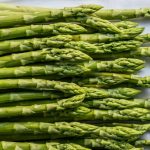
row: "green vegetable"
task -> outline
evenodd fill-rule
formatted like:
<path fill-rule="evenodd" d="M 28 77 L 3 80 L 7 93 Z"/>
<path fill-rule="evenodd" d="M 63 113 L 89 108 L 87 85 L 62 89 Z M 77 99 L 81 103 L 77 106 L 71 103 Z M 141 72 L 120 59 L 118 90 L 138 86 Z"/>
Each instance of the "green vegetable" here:
<path fill-rule="evenodd" d="M 107 88 L 111 86 L 116 85 L 123 83 L 132 83 L 130 84 L 135 85 L 141 87 L 148 87 L 149 89 L 150 85 L 150 78 L 149 76 L 143 77 L 139 77 L 141 76 L 130 74 L 132 75 L 126 74 L 109 73 L 95 73 L 93 77 L 83 78 L 74 78 L 73 81 L 78 84 L 82 86 L 97 87 L 107 87 Z"/>
<path fill-rule="evenodd" d="M 136 99 L 130 100 L 122 99 L 106 98 L 105 99 L 101 99 L 93 100 L 85 101 L 81 104 L 84 106 L 90 108 L 105 109 L 125 109 L 138 107 L 141 108 L 150 108 L 150 100 L 148 99 Z"/>
<path fill-rule="evenodd" d="M 61 9 L 50 9 L 49 11 L 37 13 L 25 14 L 20 14 L 20 13 L 14 16 L 13 14 L 11 15 L 5 16 L 0 18 L 0 22 L 3 22 L 0 24 L 0 28 L 9 27 L 11 27 L 17 25 L 21 25 L 37 23 L 49 22 L 49 21 L 61 18 L 69 17 L 84 16 L 93 13 L 101 8 L 101 6 L 97 5 L 80 5 L 80 6 Z"/>
<path fill-rule="evenodd" d="M 136 18 L 143 17 L 149 17 L 150 15 L 150 8 L 142 8 L 138 9 L 103 9 L 95 12 L 93 15 L 94 16 L 101 18 L 107 19 L 110 20 L 124 20 Z"/>
<path fill-rule="evenodd" d="M 34 51 L 27 52 L 14 54 L 4 56 L 0 57 L 0 67 L 9 67 L 25 65 L 34 63 L 39 62 L 61 61 L 69 61 L 74 62 L 78 61 L 78 62 L 91 60 L 92 58 L 86 54 L 83 53 L 83 52 L 71 49 L 62 49 L 55 48 L 51 49 L 45 49 Z"/>
<path fill-rule="evenodd" d="M 73 108 L 79 106 L 84 99 L 85 95 L 83 94 L 79 95 L 77 95 L 70 98 L 63 99 L 55 101 L 50 101 L 49 103 L 45 104 L 36 104 L 28 106 L 20 106 L 4 107 L 0 108 L 0 118 L 8 118 L 15 117 L 26 116 L 35 115 L 39 113 L 43 113 L 52 111 L 57 110 L 55 111 L 62 110 L 63 110 L 67 108 Z"/>
<path fill-rule="evenodd" d="M 137 22 L 129 21 L 121 21 L 117 22 L 113 22 L 118 28 L 122 29 L 126 29 L 136 27 L 138 26 L 138 23 Z"/>
<path fill-rule="evenodd" d="M 111 53 L 112 54 L 99 55 L 94 54 L 94 53 L 90 55 L 92 58 L 97 59 L 110 59 L 123 58 L 121 57 L 126 58 L 131 58 L 146 57 L 150 57 L 150 47 L 142 47 L 138 48 L 132 51 L 117 53 L 113 53 L 115 54 Z"/>
<path fill-rule="evenodd" d="M 0 148 L 1 146 L 0 150 L 16 150 L 16 148 L 20 149 L 21 150 L 35 150 L 36 147 L 36 150 L 91 150 L 80 145 L 73 143 L 65 143 L 55 142 L 57 141 L 53 142 L 39 143 L 23 142 L 13 142 L 5 141 L 1 141 L 0 144 Z"/>
<path fill-rule="evenodd" d="M 145 131 L 139 131 L 131 128 L 118 126 L 114 127 L 101 127 L 84 123 L 74 122 L 66 123 L 68 122 L 57 122 L 52 124 L 52 123 L 32 122 L 22 122 L 18 123 L 14 122 L 13 123 L 9 122 L 10 123 L 4 122 L 6 123 L 0 123 L 0 132 L 2 136 L 0 136 L 1 141 L 2 140 L 21 141 L 30 140 L 34 140 L 43 139 L 41 140 L 47 139 L 51 139 L 75 137 L 81 137 L 98 138 L 102 138 L 105 136 L 106 139 L 111 139 L 109 138 L 116 140 L 130 141 L 134 140 L 138 138 L 145 133 L 143 132 Z"/>
<path fill-rule="evenodd" d="M 78 94 L 85 93 L 84 89 L 73 83 L 62 82 L 58 81 L 53 81 L 41 79 L 37 79 L 31 78 L 33 79 L 3 79 L 5 80 L 1 79 L 0 82 L 0 89 L 28 89 L 41 90 L 45 90 L 52 91 L 50 90 L 54 91 L 52 90 L 58 91 L 69 94 Z"/>
<path fill-rule="evenodd" d="M 139 140 L 135 142 L 135 146 L 150 146 L 150 140 Z"/>
<path fill-rule="evenodd" d="M 71 23 L 54 23 L 56 24 L 42 25 L 33 25 L 25 26 L 10 28 L 0 29 L 0 40 L 5 40 L 17 38 L 28 37 L 33 37 L 46 36 L 50 36 L 64 34 L 75 34 L 88 33 L 89 31 L 83 27 L 79 25 Z"/>
<path fill-rule="evenodd" d="M 115 110 L 108 110 L 90 109 L 82 106 L 72 110 L 67 110 L 62 112 L 62 111 L 57 113 L 57 112 L 48 113 L 44 114 L 45 118 L 36 118 L 38 117 L 33 118 L 33 120 L 47 122 L 53 122 L 62 121 L 61 117 L 62 119 L 63 117 L 63 121 L 89 121 L 87 120 L 94 121 L 131 121 L 149 121 L 150 119 L 150 111 L 149 109 L 141 108 L 134 108 L 119 110 L 113 109 Z M 144 131 L 146 130 L 141 130 Z"/>
<path fill-rule="evenodd" d="M 143 34 L 136 37 L 135 39 L 141 41 L 145 43 L 150 42 L 150 34 L 149 33 L 147 34 Z"/>

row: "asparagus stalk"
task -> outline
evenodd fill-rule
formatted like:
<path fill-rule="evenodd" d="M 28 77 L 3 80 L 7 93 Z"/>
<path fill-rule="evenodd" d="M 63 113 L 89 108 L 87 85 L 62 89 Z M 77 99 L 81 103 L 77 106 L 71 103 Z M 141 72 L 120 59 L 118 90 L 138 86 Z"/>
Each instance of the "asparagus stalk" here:
<path fill-rule="evenodd" d="M 0 18 L 0 22 L 4 22 L 1 24 L 0 23 L 0 28 L 7 27 L 11 27 L 17 25 L 21 25 L 37 23 L 48 22 L 52 20 L 59 19 L 67 17 L 81 16 L 85 16 L 85 15 L 93 13 L 101 8 L 101 6 L 97 5 L 80 5 L 82 6 L 66 8 L 62 9 L 50 9 L 49 11 L 45 12 L 26 14 L 18 14 L 14 16 L 12 15 L 5 16 Z"/>
<path fill-rule="evenodd" d="M 0 89 L 26 89 L 43 90 L 53 90 L 58 91 L 69 94 L 76 94 L 74 95 L 78 94 L 85 93 L 84 89 L 73 83 L 62 82 L 58 81 L 53 81 L 41 79 L 36 79 L 32 78 L 34 79 L 3 79 L 5 80 L 1 79 L 0 82 Z"/>
<path fill-rule="evenodd" d="M 81 79 L 82 78 L 78 79 L 80 78 L 74 78 L 73 81 L 74 82 L 82 86 L 97 87 L 106 87 L 106 88 L 110 87 L 114 85 L 118 85 L 122 83 L 130 83 L 140 87 L 148 87 L 149 89 L 150 85 L 150 78 L 149 76 L 143 77 L 139 77 L 141 76 L 130 74 L 132 75 L 126 74 L 109 73 L 95 73 L 95 76 L 94 77 L 90 77 L 86 78 L 85 77 Z"/>
<path fill-rule="evenodd" d="M 7 67 L 20 66 L 34 63 L 38 62 L 42 62 L 59 61 L 69 61 L 74 62 L 78 61 L 78 62 L 91 60 L 92 58 L 86 54 L 80 51 L 71 49 L 62 49 L 55 48 L 51 49 L 45 49 L 34 51 L 27 52 L 15 54 L 8 55 L 0 57 L 0 67 Z"/>
<path fill-rule="evenodd" d="M 4 107 L 0 108 L 0 118 L 8 118 L 15 117 L 28 116 L 35 115 L 39 113 L 41 113 L 53 111 L 58 111 L 63 110 L 69 108 L 73 108 L 79 106 L 84 99 L 85 95 L 83 94 L 79 94 L 81 95 L 78 95 L 68 98 L 55 101 L 50 101 L 49 103 L 45 104 L 36 104 L 28 106 L 20 106 Z"/>
<path fill-rule="evenodd" d="M 114 22 L 114 23 L 118 28 L 123 29 L 133 28 L 138 26 L 138 23 L 131 21 L 120 21 L 118 22 Z"/>
<path fill-rule="evenodd" d="M 91 32 L 85 28 L 79 25 L 71 23 L 54 23 L 56 24 L 42 25 L 33 25 L 18 27 L 2 29 L 0 29 L 0 40 L 5 40 L 17 38 L 27 37 L 31 37 L 48 36 L 64 34 L 78 34 Z"/>
<path fill-rule="evenodd" d="M 22 142 L 12 142 L 6 141 L 2 141 L 1 140 L 0 145 L 3 148 L 0 150 L 4 149 L 2 150 L 16 150 L 16 148 L 18 148 L 24 150 L 35 150 L 36 147 L 37 150 L 41 149 L 42 150 L 65 150 L 63 149 L 68 150 L 91 150 L 88 148 L 86 148 L 80 145 L 73 143 L 69 143 L 55 142 L 57 141 L 53 142 L 40 143 Z"/>
<path fill-rule="evenodd" d="M 134 38 L 137 40 L 141 41 L 145 43 L 150 42 L 150 34 L 149 33 L 147 34 L 143 34 L 136 37 Z"/>
<path fill-rule="evenodd" d="M 135 142 L 135 146 L 150 146 L 150 140 L 139 140 Z"/>
<path fill-rule="evenodd" d="M 122 141 L 121 142 L 119 141 L 114 140 L 110 139 L 102 139 L 98 138 L 94 139 L 84 138 L 86 139 L 82 139 L 68 140 L 63 140 L 66 141 L 69 143 L 71 142 L 72 144 L 72 142 L 77 144 L 82 145 L 89 148 L 104 148 L 110 150 L 143 150 L 143 148 L 136 148 L 132 145 L 126 142 Z M 142 146 L 144 145 L 139 145 Z"/>
<path fill-rule="evenodd" d="M 84 26 L 89 26 L 89 27 L 97 30 L 101 32 L 108 33 L 121 33 L 122 31 L 114 24 L 109 21 L 99 18 L 90 16 L 88 16 L 86 17 L 70 18 L 65 18 L 65 21 L 70 22 L 78 22 L 82 24 Z"/>
<path fill-rule="evenodd" d="M 80 137 L 99 138 L 103 138 L 105 135 L 105 139 L 110 139 L 128 141 L 134 141 L 134 140 L 139 138 L 144 132 L 145 131 L 139 131 L 131 128 L 118 126 L 114 127 L 101 127 L 93 125 L 83 123 L 75 122 L 69 122 L 71 123 L 63 122 L 50 123 L 34 122 L 26 122 L 14 123 L 16 122 L 10 123 L 12 122 L 6 123 L 7 122 L 3 123 L 0 123 L 0 132 L 2 136 L 4 137 L 0 136 L 0 139 L 4 140 L 19 141 L 42 139 L 42 140 L 47 139 L 53 139 L 71 137 Z"/>
<path fill-rule="evenodd" d="M 44 114 L 45 118 L 44 117 L 42 121 L 42 118 L 33 118 L 37 121 L 51 122 L 55 122 L 63 120 L 61 119 L 62 117 L 64 121 L 86 121 L 90 120 L 90 121 L 94 120 L 101 121 L 149 121 L 150 119 L 150 115 L 149 117 L 150 111 L 149 109 L 140 108 L 136 108 L 119 110 L 108 110 L 90 109 L 82 106 L 72 110 L 67 110 L 62 112 L 62 111 L 57 113 L 51 112 L 53 113 L 46 113 Z M 56 118 L 55 116 L 56 114 Z"/>
<path fill-rule="evenodd" d="M 138 48 L 136 50 L 132 51 L 118 53 L 112 54 L 114 53 L 102 55 L 97 55 L 93 53 L 94 54 L 90 54 L 91 57 L 95 59 L 110 59 L 123 58 L 121 57 L 126 58 L 131 58 L 146 57 L 150 57 L 150 47 L 142 47 Z"/>
<path fill-rule="evenodd" d="M 106 98 L 104 99 L 100 99 L 85 101 L 82 103 L 82 107 L 83 106 L 90 108 L 103 109 L 109 109 L 107 110 L 116 109 L 121 109 L 136 108 L 136 107 L 143 108 L 150 108 L 150 100 L 148 99 L 135 99 L 131 100 L 121 99 L 110 98 Z"/>
<path fill-rule="evenodd" d="M 140 90 L 135 89 L 131 88 L 121 88 L 107 89 L 103 89 L 93 88 L 83 87 L 86 92 L 86 97 L 87 99 L 91 99 L 106 98 L 113 98 L 128 99 L 133 98 L 134 96 L 140 93 Z"/>
<path fill-rule="evenodd" d="M 138 9 L 103 9 L 95 12 L 93 15 L 94 16 L 101 18 L 102 18 L 110 20 L 124 20 L 136 18 L 145 17 L 149 17 L 150 15 L 150 8 L 142 8 Z"/>

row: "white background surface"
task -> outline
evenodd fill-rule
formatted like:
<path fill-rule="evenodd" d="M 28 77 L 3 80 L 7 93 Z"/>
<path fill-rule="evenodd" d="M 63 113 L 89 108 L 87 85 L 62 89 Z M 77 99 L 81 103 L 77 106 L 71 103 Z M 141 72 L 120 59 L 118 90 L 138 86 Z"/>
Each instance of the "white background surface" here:
<path fill-rule="evenodd" d="M 106 8 L 140 8 L 149 7 L 150 9 L 150 0 L 0 0 L 0 2 L 1 2 L 18 5 L 22 5 L 37 6 L 46 7 L 59 8 L 66 7 L 75 6 L 83 4 L 89 4 L 93 3 L 95 4 L 99 4 L 105 7 Z M 145 68 L 140 71 L 139 74 L 142 76 L 150 75 L 150 58 L 147 58 L 146 60 L 147 62 Z M 146 20 L 143 19 L 138 21 L 140 24 L 141 25 L 145 27 L 145 29 L 144 33 L 150 33 L 150 18 Z M 150 98 L 150 89 L 145 89 L 140 96 L 141 97 L 146 98 Z M 150 139 L 150 132 L 149 134 L 145 134 L 145 138 L 148 139 Z M 150 150 L 150 147 L 146 149 L 146 150 Z"/>

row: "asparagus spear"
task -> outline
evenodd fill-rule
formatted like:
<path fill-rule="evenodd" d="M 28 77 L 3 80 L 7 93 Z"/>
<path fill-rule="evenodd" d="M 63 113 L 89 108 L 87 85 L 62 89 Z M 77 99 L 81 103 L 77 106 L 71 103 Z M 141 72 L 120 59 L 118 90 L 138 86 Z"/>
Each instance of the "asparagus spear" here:
<path fill-rule="evenodd" d="M 39 118 L 39 119 L 35 117 L 34 119 L 37 121 L 50 122 L 55 122 L 63 120 L 61 119 L 62 117 L 64 121 L 86 121 L 90 120 L 90 121 L 94 120 L 101 121 L 149 121 L 150 119 L 150 110 L 148 109 L 141 108 L 137 108 L 118 110 L 108 110 L 90 109 L 82 106 L 72 110 L 64 111 L 53 113 L 55 112 L 46 113 L 44 114 L 45 118 Z M 56 118 L 55 116 L 56 114 Z"/>
<path fill-rule="evenodd" d="M 91 57 L 95 59 L 110 59 L 123 58 L 121 57 L 126 58 L 131 58 L 146 57 L 150 57 L 150 47 L 142 47 L 138 48 L 133 51 L 124 52 L 118 53 L 112 54 L 114 53 L 102 55 L 97 55 L 93 53 L 94 54 L 90 54 Z"/>
<path fill-rule="evenodd" d="M 56 24 L 42 25 L 33 25 L 18 27 L 2 29 L 0 29 L 0 40 L 5 40 L 17 38 L 27 37 L 31 37 L 46 36 L 56 35 L 65 34 L 78 34 L 91 32 L 85 28 L 79 25 L 71 23 L 54 23 Z"/>
<path fill-rule="evenodd" d="M 148 87 L 149 89 L 150 85 L 150 78 L 149 76 L 143 77 L 139 77 L 141 76 L 130 74 L 132 75 L 126 74 L 109 73 L 95 73 L 95 76 L 86 78 L 85 77 L 81 79 L 82 78 L 78 79 L 80 78 L 74 78 L 73 81 L 78 84 L 82 86 L 99 87 L 107 87 L 107 88 L 111 86 L 120 84 L 121 83 L 130 83 L 137 86 L 142 87 Z"/>
<path fill-rule="evenodd" d="M 83 123 L 75 122 L 69 122 L 71 123 L 63 122 L 50 123 L 34 122 L 22 122 L 18 123 L 12 122 L 14 123 L 8 122 L 10 123 L 4 122 L 6 123 L 0 123 L 0 133 L 4 136 L 0 136 L 0 139 L 4 140 L 19 141 L 42 139 L 42 140 L 47 139 L 53 139 L 71 137 L 78 137 L 101 138 L 105 137 L 105 139 L 110 139 L 128 141 L 132 141 L 140 137 L 144 132 L 145 131 L 139 131 L 131 128 L 118 126 L 114 127 L 101 127 L 93 125 Z"/>
<path fill-rule="evenodd" d="M 53 81 L 41 79 L 37 79 L 31 78 L 33 79 L 3 79 L 5 80 L 1 79 L 0 82 L 0 89 L 26 89 L 43 90 L 53 90 L 58 91 L 69 94 L 78 94 L 85 93 L 84 89 L 73 83 L 62 82 L 58 81 Z"/>
<path fill-rule="evenodd" d="M 142 8 L 138 9 L 103 9 L 95 12 L 93 15 L 94 16 L 101 18 L 102 18 L 110 20 L 124 20 L 136 18 L 145 17 L 149 17 L 150 15 L 150 8 Z"/>
<path fill-rule="evenodd" d="M 126 142 L 122 141 L 121 142 L 119 141 L 114 140 L 110 139 L 102 139 L 98 138 L 94 139 L 84 138 L 86 139 L 81 139 L 67 140 L 63 140 L 64 142 L 67 141 L 69 143 L 71 142 L 82 145 L 89 148 L 105 148 L 109 150 L 143 150 L 143 148 L 136 148 L 132 145 Z M 143 146 L 142 144 L 141 146 Z"/>
<path fill-rule="evenodd" d="M 30 64 L 37 62 L 41 62 L 60 61 L 69 61 L 74 62 L 79 61 L 79 62 L 83 61 L 87 61 L 92 59 L 91 57 L 84 53 L 80 51 L 71 49 L 62 49 L 55 48 L 51 49 L 45 49 L 34 51 L 27 52 L 15 54 L 8 55 L 0 57 L 0 67 L 7 67 L 20 66 Z M 139 63 L 139 61 L 137 60 L 138 62 L 136 63 Z"/>
<path fill-rule="evenodd" d="M 149 33 L 147 34 L 143 34 L 136 37 L 134 38 L 137 40 L 141 41 L 145 43 L 150 42 L 150 34 Z"/>
<path fill-rule="evenodd" d="M 150 146 L 150 140 L 139 140 L 135 142 L 135 146 Z"/>
<path fill-rule="evenodd" d="M 140 91 L 136 89 L 130 88 L 121 88 L 107 89 L 103 89 L 93 88 L 83 87 L 86 92 L 86 97 L 87 99 L 91 99 L 106 98 L 111 98 L 109 97 L 114 98 L 129 99 L 140 93 Z"/>
<path fill-rule="evenodd" d="M 101 32 L 108 33 L 121 33 L 122 31 L 114 24 L 109 21 L 99 18 L 90 16 L 88 16 L 86 17 L 70 18 L 65 18 L 65 21 L 70 22 L 77 22 L 81 23 L 81 25 L 90 27 L 91 28 L 95 29 Z"/>
<path fill-rule="evenodd" d="M 104 99 L 100 99 L 85 101 L 82 103 L 82 107 L 83 106 L 90 108 L 105 109 L 110 109 L 108 110 L 115 109 L 125 109 L 138 107 L 141 108 L 150 108 L 150 100 L 148 99 L 136 99 L 130 100 L 122 99 L 106 98 Z"/>
<path fill-rule="evenodd" d="M 85 95 L 83 94 L 79 94 L 81 95 L 78 95 L 68 98 L 55 101 L 50 101 L 49 103 L 45 104 L 36 104 L 28 106 L 20 106 L 4 107 L 0 108 L 0 118 L 8 118 L 15 117 L 28 116 L 35 115 L 39 113 L 54 111 L 54 110 L 58 111 L 63 110 L 67 108 L 73 108 L 79 106 L 84 99 Z"/>
<path fill-rule="evenodd" d="M 0 150 L 16 150 L 16 148 L 20 149 L 21 150 L 35 150 L 36 147 L 36 150 L 91 150 L 88 148 L 86 148 L 80 145 L 73 143 L 69 143 L 55 142 L 57 141 L 53 142 L 40 143 L 26 142 L 13 142 L 5 141 L 1 141 L 0 144 L 1 149 Z"/>
<path fill-rule="evenodd" d="M 17 25 L 21 25 L 37 23 L 48 22 L 52 20 L 58 19 L 61 18 L 69 17 L 80 16 L 85 16 L 85 15 L 93 13 L 101 8 L 101 6 L 97 5 L 80 5 L 82 6 L 66 8 L 62 9 L 50 9 L 49 11 L 45 12 L 26 14 L 19 14 L 14 16 L 12 15 L 5 16 L 0 18 L 0 22 L 4 22 L 1 24 L 0 23 L 0 28 L 5 27 L 11 27 Z"/>
<path fill-rule="evenodd" d="M 118 28 L 123 29 L 133 28 L 138 26 L 138 23 L 137 22 L 129 21 L 121 21 L 117 22 L 114 22 L 114 23 Z"/>

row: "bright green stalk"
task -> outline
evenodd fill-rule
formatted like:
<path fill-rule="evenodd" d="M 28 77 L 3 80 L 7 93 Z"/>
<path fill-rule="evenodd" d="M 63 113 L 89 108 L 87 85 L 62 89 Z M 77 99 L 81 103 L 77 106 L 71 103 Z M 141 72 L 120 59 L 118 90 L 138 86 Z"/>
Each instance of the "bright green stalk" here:
<path fill-rule="evenodd" d="M 80 145 L 73 143 L 69 143 L 55 142 L 57 141 L 53 142 L 39 143 L 23 142 L 13 142 L 5 141 L 1 141 L 0 144 L 0 150 L 16 150 L 16 148 L 19 148 L 21 150 L 35 150 L 36 147 L 36 150 L 91 150 L 88 148 L 86 148 Z"/>
<path fill-rule="evenodd" d="M 5 40 L 19 38 L 35 37 L 44 36 L 50 36 L 64 34 L 75 34 L 88 33 L 89 31 L 83 27 L 79 25 L 71 23 L 54 23 L 56 24 L 42 25 L 33 25 L 18 27 L 2 29 L 0 29 L 0 40 Z"/>
<path fill-rule="evenodd" d="M 20 106 L 4 107 L 0 108 L 0 118 L 6 118 L 17 117 L 28 116 L 35 115 L 39 113 L 42 113 L 54 111 L 58 111 L 63 110 L 69 108 L 73 108 L 79 106 L 84 99 L 85 95 L 83 94 L 79 95 L 77 95 L 70 98 L 63 99 L 55 101 L 50 101 L 49 103 L 45 104 L 36 104 L 28 106 Z"/>
<path fill-rule="evenodd" d="M 150 57 L 150 47 L 142 47 L 138 48 L 132 51 L 117 53 L 113 53 L 115 54 L 111 53 L 112 54 L 99 55 L 94 54 L 94 53 L 90 55 L 92 58 L 97 59 L 110 59 L 123 58 L 121 57 L 126 58 L 131 58 L 146 57 Z"/>
<path fill-rule="evenodd" d="M 132 145 L 123 141 L 119 142 L 121 141 L 117 141 L 110 139 L 102 139 L 98 138 L 94 139 L 84 138 L 86 139 L 80 139 L 68 140 L 64 140 L 62 141 L 67 141 L 68 143 L 72 142 L 70 143 L 74 143 L 85 146 L 85 147 L 92 148 L 92 149 L 95 148 L 104 148 L 110 150 L 145 150 L 142 148 L 136 148 Z"/>
<path fill-rule="evenodd" d="M 34 122 L 26 122 L 14 123 L 16 122 L 10 123 L 12 122 L 6 123 L 7 122 L 3 123 L 0 123 L 0 136 L 1 134 L 0 139 L 5 140 L 17 141 L 30 140 L 34 140 L 43 139 L 41 140 L 47 139 L 51 139 L 71 137 L 78 137 L 101 138 L 110 139 L 128 141 L 132 141 L 140 137 L 144 132 L 145 131 L 140 131 L 130 128 L 118 126 L 114 127 L 101 127 L 93 125 L 83 123 L 75 122 L 69 122 L 71 123 L 63 122 L 50 123 Z"/>
<path fill-rule="evenodd" d="M 62 98 L 67 96 L 63 94 L 64 93 L 53 91 L 23 91 L 19 92 L 20 91 L 16 92 L 6 92 L 0 93 L 0 105 L 1 107 L 4 106 L 4 103 L 9 103 L 11 105 L 12 103 L 14 107 L 15 102 L 21 101 L 25 102 L 26 101 L 32 101 L 33 99 L 34 103 L 36 99 L 37 100 L 43 101 L 44 99 L 48 99 L 49 103 L 51 100 L 58 99 L 62 99 Z"/>
<path fill-rule="evenodd" d="M 78 79 L 80 78 L 74 78 L 73 81 L 74 82 L 82 86 L 97 87 L 105 87 L 107 88 L 112 86 L 117 85 L 124 83 L 130 83 L 137 86 L 141 87 L 145 87 L 149 88 L 150 86 L 150 76 L 143 77 L 139 77 L 141 76 L 130 74 L 132 75 L 126 74 L 109 73 L 95 73 L 93 77 L 82 78 Z"/>
<path fill-rule="evenodd" d="M 136 37 L 135 39 L 141 41 L 145 43 L 150 42 L 150 34 L 149 33 L 147 34 L 143 34 Z"/>
<path fill-rule="evenodd" d="M 101 18 L 107 19 L 110 20 L 126 20 L 136 18 L 145 17 L 149 17 L 150 15 L 150 8 L 142 8 L 138 9 L 103 9 L 95 12 L 93 15 L 94 16 Z"/>
<path fill-rule="evenodd" d="M 124 29 L 124 32 L 119 34 L 102 34 L 98 33 L 92 34 L 84 34 L 76 35 L 72 35 L 73 39 L 73 40 L 78 41 L 85 41 L 91 43 L 106 43 L 116 41 L 125 40 L 132 39 L 143 32 L 143 28 L 139 27 L 140 28 L 134 28 Z"/>
<path fill-rule="evenodd" d="M 32 78 L 34 79 L 3 79 L 5 80 L 1 79 L 0 82 L 0 89 L 26 89 L 43 90 L 53 90 L 58 91 L 69 94 L 78 94 L 85 93 L 85 92 L 82 88 L 77 85 L 73 83 L 62 82 L 58 81 L 53 81 L 41 79 L 36 79 Z"/>
<path fill-rule="evenodd" d="M 39 121 L 44 121 L 49 122 L 61 121 L 61 118 L 63 118 L 65 122 L 66 121 L 89 121 L 87 120 L 93 121 L 91 120 L 96 121 L 94 120 L 99 121 L 150 121 L 150 110 L 148 109 L 141 108 L 137 108 L 118 110 L 108 110 L 90 109 L 82 106 L 72 110 L 70 110 L 56 113 L 56 114 L 54 112 L 50 113 L 47 113 L 43 115 L 47 118 L 39 119 Z M 56 117 L 54 116 L 56 115 Z M 36 119 L 35 117 L 34 119 Z"/>
<path fill-rule="evenodd" d="M 84 106 L 90 108 L 105 109 L 111 110 L 112 109 L 125 109 L 138 107 L 141 108 L 150 108 L 150 100 L 148 99 L 135 99 L 131 100 L 121 99 L 110 98 L 106 98 L 104 99 L 100 99 L 85 101 L 81 104 Z"/>
<path fill-rule="evenodd" d="M 144 146 L 150 146 L 150 140 L 139 140 L 135 142 L 135 146 L 141 146 L 139 147 Z"/>
<path fill-rule="evenodd" d="M 128 41 L 120 41 L 108 43 L 95 43 L 97 44 L 93 43 L 93 44 L 87 42 L 81 41 L 76 41 L 66 42 L 68 43 L 64 44 L 64 47 L 69 48 L 71 48 L 82 51 L 83 52 L 96 57 L 98 58 L 99 57 L 105 58 L 105 57 L 105 53 L 107 57 L 107 54 L 111 53 L 112 55 L 114 54 L 115 56 L 118 52 L 131 51 L 136 53 L 136 49 L 142 44 L 140 41 L 130 40 Z M 103 54 L 104 54 L 104 55 L 100 55 Z"/>
<path fill-rule="evenodd" d="M 86 97 L 87 99 L 91 99 L 106 98 L 110 98 L 108 97 L 114 98 L 118 98 L 129 99 L 140 93 L 140 91 L 136 89 L 130 88 L 120 88 L 108 89 L 104 89 L 94 88 L 84 87 L 84 89 L 86 92 Z"/>
<path fill-rule="evenodd" d="M 114 24 L 109 21 L 99 18 L 90 16 L 86 17 L 82 17 L 74 18 L 65 18 L 65 21 L 70 22 L 77 22 L 81 23 L 81 25 L 90 27 L 91 28 L 98 30 L 99 32 L 110 33 L 121 33 L 122 31 Z"/>
<path fill-rule="evenodd" d="M 52 49 L 45 49 L 34 51 L 27 52 L 14 54 L 4 56 L 0 57 L 0 66 L 1 68 L 6 67 L 20 66 L 34 63 L 38 62 L 42 62 L 65 61 L 76 62 L 87 61 L 92 60 L 92 58 L 86 54 L 80 51 L 71 49 L 62 49 L 54 48 Z"/>
<path fill-rule="evenodd" d="M 35 65 L 14 67 L 6 68 L 0 68 L 0 78 L 9 78 L 26 77 L 34 77 L 38 78 L 42 76 L 46 77 L 47 76 L 48 78 L 52 76 L 53 75 L 52 79 L 55 79 L 55 76 L 62 78 L 65 77 L 70 77 L 84 75 L 89 74 L 91 71 L 91 69 L 84 66 L 85 65 L 75 64 L 77 65 L 73 64 L 62 64 L 56 65 L 58 64 L 55 64 L 51 65 Z"/>
<path fill-rule="evenodd" d="M 124 29 L 133 28 L 138 26 L 138 23 L 137 22 L 129 21 L 120 21 L 118 22 L 112 22 L 120 29 Z"/>
<path fill-rule="evenodd" d="M 137 59 L 125 58 L 121 58 L 119 59 L 118 59 L 110 61 L 95 61 L 85 62 L 84 65 L 86 67 L 92 70 L 92 71 L 105 72 L 126 72 L 130 73 L 135 72 L 143 68 L 144 67 L 144 63 L 143 60 Z"/>
<path fill-rule="evenodd" d="M 25 14 L 18 14 L 14 16 L 15 15 L 11 15 L 5 16 L 0 18 L 0 22 L 4 22 L 0 24 L 0 28 L 7 27 L 11 27 L 17 25 L 21 25 L 37 23 L 49 22 L 49 21 L 61 18 L 70 17 L 84 16 L 89 14 L 93 13 L 101 8 L 101 6 L 97 5 L 82 5 L 80 6 L 61 9 L 50 9 L 49 11 L 37 13 Z"/>

